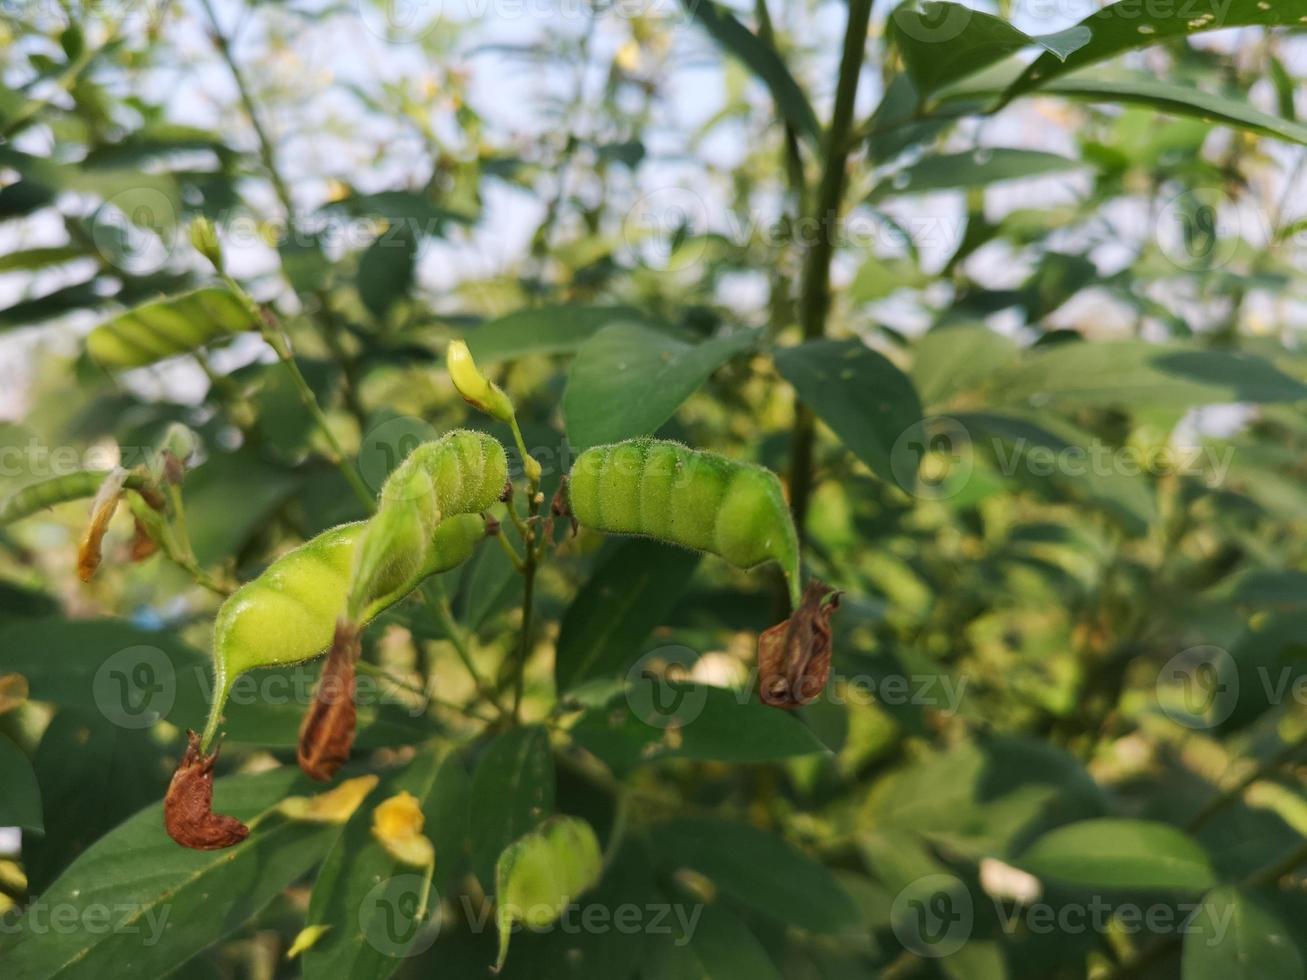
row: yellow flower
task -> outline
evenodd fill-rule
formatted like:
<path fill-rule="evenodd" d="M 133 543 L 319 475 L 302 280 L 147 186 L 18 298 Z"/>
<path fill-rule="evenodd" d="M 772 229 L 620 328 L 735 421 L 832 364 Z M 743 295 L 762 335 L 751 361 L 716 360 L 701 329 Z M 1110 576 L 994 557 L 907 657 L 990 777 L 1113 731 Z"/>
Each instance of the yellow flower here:
<path fill-rule="evenodd" d="M 434 865 L 434 848 L 432 842 L 422 834 L 425 819 L 416 799 L 408 792 L 403 791 L 378 805 L 373 812 L 373 834 L 392 857 L 403 863 L 418 867 L 430 867 Z"/>
<path fill-rule="evenodd" d="M 446 356 L 446 366 L 452 380 L 461 397 L 476 408 L 506 423 L 511 423 L 514 417 L 514 408 L 511 401 L 501 388 L 488 380 L 478 369 L 465 342 L 457 339 L 449 344 Z"/>
<path fill-rule="evenodd" d="M 614 60 L 617 66 L 624 72 L 633 73 L 640 67 L 641 55 L 639 44 L 634 40 L 627 40 L 616 52 Z"/>
<path fill-rule="evenodd" d="M 365 775 L 344 782 L 333 790 L 310 797 L 295 796 L 283 799 L 277 808 L 283 815 L 294 820 L 318 823 L 343 823 L 352 815 L 364 799 L 377 785 L 378 779 L 377 775 Z"/>

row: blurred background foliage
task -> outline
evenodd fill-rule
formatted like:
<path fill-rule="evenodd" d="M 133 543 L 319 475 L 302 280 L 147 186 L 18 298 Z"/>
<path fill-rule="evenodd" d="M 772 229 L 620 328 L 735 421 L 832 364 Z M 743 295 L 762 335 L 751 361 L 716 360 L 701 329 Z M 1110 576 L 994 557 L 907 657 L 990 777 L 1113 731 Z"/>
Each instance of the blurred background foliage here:
<path fill-rule="evenodd" d="M 293 544 L 363 513 L 338 463 L 374 490 L 415 439 L 472 424 L 440 365 L 445 342 L 459 336 L 512 397 L 550 489 L 586 444 L 649 431 L 769 466 L 784 476 L 803 525 L 809 571 L 845 590 L 831 694 L 790 717 L 711 695 L 701 717 L 670 734 L 635 717 L 611 683 L 651 651 L 702 685 L 747 689 L 756 632 L 780 618 L 778 582 L 651 545 L 577 536 L 542 570 L 522 729 L 489 730 L 473 716 L 480 697 L 442 628 L 415 602 L 396 607 L 366 634 L 365 660 L 440 699 L 426 714 L 399 694 L 361 712 L 360 764 L 425 790 L 445 923 L 431 949 L 410 958 L 373 955 L 349 932 L 367 864 L 349 865 L 358 829 L 276 827 L 206 874 L 203 897 L 181 889 L 165 940 L 46 935 L 46 954 L 9 932 L 18 977 L 78 975 L 114 962 L 149 976 L 483 975 L 494 942 L 466 922 L 486 901 L 485 869 L 540 793 L 619 843 L 594 901 L 706 903 L 685 946 L 655 935 L 549 934 L 516 939 L 507 974 L 612 977 L 1006 977 L 1303 976 L 1303 786 L 1307 359 L 1302 356 L 1306 39 L 1290 3 L 1142 4 L 1082 23 L 1098 6 L 803 4 L 487 5 L 177 0 L 0 5 L 0 497 L 45 477 L 138 463 L 174 421 L 200 436 L 183 495 L 195 562 L 221 581 L 246 580 Z M 129 561 L 131 516 L 118 517 L 89 586 L 73 575 L 85 500 L 0 527 L 0 774 L 6 775 L 0 825 L 20 825 L 0 866 L 0 909 L 88 888 L 147 905 L 161 890 L 122 854 L 177 865 L 156 813 L 187 728 L 203 719 L 214 595 L 173 561 Z M 253 330 L 128 371 L 108 371 L 86 353 L 86 331 L 125 309 L 212 282 L 185 229 L 201 215 L 217 225 L 231 275 L 277 317 L 329 427 L 328 439 L 270 346 Z M 506 685 L 521 626 L 521 584 L 501 551 L 487 548 L 440 582 L 481 673 Z M 251 699 L 231 709 L 220 786 L 252 815 L 292 790 L 294 739 L 303 705 Z M 1167 928 L 1010 929 L 1034 880 L 1055 909 L 1104 901 L 1229 911 L 1253 961 Z M 140 645 L 158 650 L 174 687 L 166 720 L 139 728 L 103 709 L 103 665 Z M 911 918 L 951 888 L 969 911 L 966 943 L 946 950 Z M 842 38 L 871 6 L 859 87 L 838 124 Z M 284 958 L 302 924 L 344 923 L 302 961 Z M 830 264 L 829 311 L 811 262 Z M 311 688 L 314 664 L 284 672 Z"/>

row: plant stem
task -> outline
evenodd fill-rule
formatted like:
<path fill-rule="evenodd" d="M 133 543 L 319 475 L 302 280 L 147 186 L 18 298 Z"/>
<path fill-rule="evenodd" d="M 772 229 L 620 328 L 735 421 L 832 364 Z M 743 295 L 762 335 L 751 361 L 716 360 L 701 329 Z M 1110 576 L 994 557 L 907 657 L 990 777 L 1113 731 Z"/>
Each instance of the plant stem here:
<path fill-rule="evenodd" d="M 1251 785 L 1273 773 L 1292 759 L 1295 754 L 1307 744 L 1307 731 L 1286 744 L 1279 752 L 1256 767 L 1234 785 L 1210 800 L 1191 820 L 1185 827 L 1190 834 L 1198 830 L 1220 811 L 1240 798 Z"/>
<path fill-rule="evenodd" d="M 303 404 L 328 442 L 333 456 L 332 461 L 337 467 L 366 511 L 371 514 L 377 509 L 374 495 L 363 482 L 355 467 L 350 463 L 317 400 L 294 359 L 285 336 L 276 327 L 264 326 L 263 335 L 287 370 Z"/>
<path fill-rule="evenodd" d="M 873 0 L 851 0 L 831 121 L 826 133 L 823 173 L 817 190 L 815 215 L 818 232 L 806 255 L 800 290 L 800 322 L 804 342 L 824 337 L 830 305 L 830 269 L 839 228 L 839 216 L 847 181 L 846 167 L 851 144 L 850 133 L 860 75 L 864 57 Z M 815 418 L 808 407 L 798 404 L 791 443 L 789 482 L 792 508 L 800 540 L 804 537 L 804 525 L 813 487 L 813 446 L 815 435 Z"/>
<path fill-rule="evenodd" d="M 530 638 L 531 634 L 535 577 L 539 559 L 544 547 L 542 542 L 540 549 L 535 546 L 535 532 L 532 525 L 540 507 L 541 493 L 537 490 L 531 493 L 528 502 L 528 518 L 526 525 L 524 541 L 526 551 L 525 566 L 523 570 L 524 582 L 521 631 L 518 654 L 514 667 L 514 691 L 512 716 L 515 722 L 520 722 L 524 683 L 525 664 L 530 652 Z M 508 505 L 512 511 L 512 500 Z"/>
<path fill-rule="evenodd" d="M 230 40 L 222 31 L 210 0 L 201 1 L 210 24 L 212 40 L 233 79 L 238 95 L 255 135 L 260 160 L 285 214 L 286 236 L 293 241 L 298 236 L 298 225 L 293 198 L 279 166 L 276 147 L 264 125 L 247 80 L 232 51 Z M 338 332 L 325 290 L 319 289 L 311 293 L 320 305 L 322 320 L 313 319 L 320 337 L 340 365 L 343 373 L 346 404 L 362 429 L 366 423 L 366 414 L 358 400 L 352 363 L 339 341 Z M 279 270 L 292 291 L 298 291 L 282 263 Z"/>
<path fill-rule="evenodd" d="M 492 720 L 476 712 L 472 706 L 460 704 L 437 697 L 424 688 L 396 677 L 385 669 L 364 660 L 360 660 L 355 664 L 358 670 L 378 678 L 425 699 L 431 704 L 459 713 L 476 720 L 487 723 Z"/>
<path fill-rule="evenodd" d="M 424 588 L 421 594 L 429 610 L 451 644 L 473 682 L 480 697 L 491 705 L 502 716 L 505 712 L 494 693 L 478 671 L 472 659 L 465 639 L 442 592 L 435 598 Z M 432 587 L 439 590 L 441 584 L 433 581 Z"/>

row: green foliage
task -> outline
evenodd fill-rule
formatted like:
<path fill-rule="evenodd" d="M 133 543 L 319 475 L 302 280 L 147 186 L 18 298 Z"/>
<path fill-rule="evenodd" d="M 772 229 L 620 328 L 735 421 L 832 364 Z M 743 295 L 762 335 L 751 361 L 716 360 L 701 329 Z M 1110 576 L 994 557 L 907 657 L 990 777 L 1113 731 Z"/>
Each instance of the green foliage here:
<path fill-rule="evenodd" d="M 1304 628 L 1307 624 L 1307 361 L 1301 349 L 1303 5 L 1284 1 L 1110 2 L 1086 16 L 1005 3 L 583 5 L 504 28 L 499 8 L 464 22 L 448 5 L 204 3 L 0 5 L 0 409 L 17 421 L 0 423 L 0 828 L 0 973 L 5 979 L 465 977 L 595 980 L 1304 978 L 1307 974 Z M 214 852 L 179 846 L 179 804 L 191 821 L 239 820 L 249 836 Z M 772 676 L 821 681 L 818 697 L 788 711 L 762 699 Z M 74 573 L 90 544 L 103 556 L 89 582 Z M 200 729 L 210 756 L 183 755 Z"/>

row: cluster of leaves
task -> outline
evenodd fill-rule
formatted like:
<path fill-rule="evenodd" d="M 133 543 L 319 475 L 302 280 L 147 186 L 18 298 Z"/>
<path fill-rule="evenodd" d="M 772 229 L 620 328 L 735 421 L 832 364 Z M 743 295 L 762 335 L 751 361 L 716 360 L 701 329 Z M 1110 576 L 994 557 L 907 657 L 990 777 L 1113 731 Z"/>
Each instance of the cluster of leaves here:
<path fill-rule="evenodd" d="M 1302 977 L 1307 937 L 1301 891 L 1280 886 L 1304 861 L 1302 653 L 1307 367 L 1287 332 L 1300 282 L 1292 193 L 1307 129 L 1297 120 L 1290 57 L 1303 18 L 1292 3 L 1118 4 L 1058 33 L 1029 34 L 999 16 L 933 0 L 871 16 L 870 0 L 835 5 L 848 32 L 837 76 L 800 22 L 778 29 L 760 2 L 749 26 L 718 3 L 696 0 L 690 25 L 590 10 L 581 38 L 561 32 L 510 55 L 581 67 L 576 91 L 544 106 L 555 129 L 529 147 L 496 142 L 453 65 L 458 32 L 447 22 L 423 36 L 439 84 L 339 87 L 421 159 L 410 179 L 381 191 L 296 176 L 269 117 L 300 107 L 295 90 L 265 78 L 205 2 L 217 70 L 232 81 L 251 141 L 179 124 L 145 83 L 186 60 L 190 14 L 160 3 L 143 31 L 131 10 L 0 11 L 7 38 L 0 102 L 0 222 L 40 238 L 0 259 L 30 290 L 0 313 L 0 331 L 92 310 L 103 340 L 40 359 L 27 422 L 0 428 L 5 493 L 100 449 L 133 467 L 174 422 L 192 428 L 204 447 L 171 506 L 179 544 L 135 565 L 116 529 L 92 585 L 73 583 L 73 544 L 86 508 L 75 504 L 0 528 L 0 825 L 23 827 L 21 854 L 0 863 L 0 972 L 26 980 L 57 976 L 478 975 L 497 958 L 492 913 L 499 855 L 555 813 L 582 817 L 599 832 L 605 872 L 581 906 L 642 909 L 639 928 L 556 928 L 515 938 L 504 974 L 603 977 L 1085 976 Z M 780 583 L 648 541 L 567 540 L 526 590 L 510 553 L 489 543 L 365 633 L 363 659 L 385 695 L 360 704 L 353 776 L 375 773 L 380 784 L 344 822 L 293 820 L 277 804 L 312 791 L 293 767 L 299 722 L 317 666 L 268 670 L 230 704 L 217 783 L 224 809 L 256 829 L 232 852 L 187 853 L 164 836 L 160 807 L 168 778 L 212 696 L 207 650 L 216 598 L 295 544 L 351 519 L 415 442 L 472 420 L 437 364 L 456 336 L 512 395 L 548 501 L 576 451 L 654 432 L 786 473 L 811 572 L 845 591 L 828 694 L 793 714 L 759 705 L 747 679 L 756 633 L 779 618 Z M 724 64 L 728 102 L 683 149 L 726 130 L 746 148 L 726 173 L 704 164 L 693 187 L 719 198 L 744 236 L 684 220 L 667 236 L 640 222 L 641 173 L 660 130 L 677 43 Z M 542 221 L 509 271 L 424 289 L 420 256 L 478 233 L 492 188 L 542 200 Z M 412 872 L 374 834 L 375 803 L 404 792 L 418 801 L 434 851 L 435 931 L 397 891 Z M 262 307 L 246 312 L 180 234 L 197 219 L 274 228 L 262 271 L 238 277 Z M 268 65 L 314 20 L 361 16 L 263 3 L 246 12 L 269 34 Z M 1158 908 L 1171 914 L 1087 929 L 1033 929 L 1032 904 L 1053 910 Z M 936 263 L 908 220 L 936 192 L 961 202 L 957 231 Z M 1007 181 L 1066 180 L 1075 192 L 1051 206 L 995 210 Z M 1060 153 L 990 134 L 1060 121 Z M 892 248 L 862 248 L 840 237 L 856 217 L 892 232 Z M 377 232 L 363 247 L 342 249 L 319 231 L 339 219 Z M 1198 409 L 1242 406 L 1222 436 L 1200 435 Z M 611 57 L 593 51 L 591 27 L 616 20 L 624 41 Z M 1195 37 L 1220 28 L 1253 28 L 1233 52 Z M 864 113 L 856 79 L 881 73 L 876 107 Z M 761 233 L 762 204 L 779 207 L 778 234 Z M 283 957 L 306 924 L 315 929 L 294 962 Z M 817 112 L 807 93 L 834 90 L 832 111 Z M 1177 438 L 1204 450 L 1176 466 Z M 502 710 L 523 676 L 521 712 Z"/>

